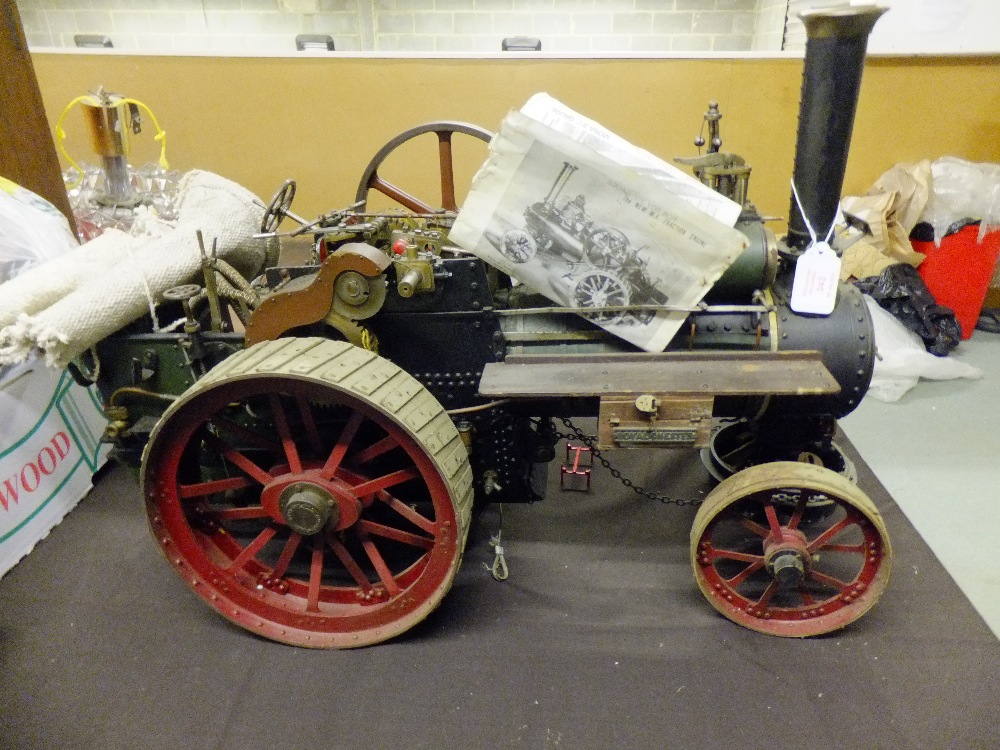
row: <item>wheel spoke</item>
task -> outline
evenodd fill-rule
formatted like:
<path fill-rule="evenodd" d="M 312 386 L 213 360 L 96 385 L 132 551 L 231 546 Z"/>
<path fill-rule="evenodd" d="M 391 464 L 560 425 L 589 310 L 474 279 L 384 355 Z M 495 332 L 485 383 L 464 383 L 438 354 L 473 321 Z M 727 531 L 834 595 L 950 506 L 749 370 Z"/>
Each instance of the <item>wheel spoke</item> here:
<path fill-rule="evenodd" d="M 328 480 L 334 477 L 348 449 L 365 417 L 359 412 L 355 411 L 351 414 L 326 462 L 321 471 L 321 475 Z"/>
<path fill-rule="evenodd" d="M 340 540 L 333 537 L 328 537 L 327 542 L 338 558 L 343 566 L 350 574 L 360 588 L 367 593 L 371 592 L 372 586 L 370 582 L 353 557 Z"/>
<path fill-rule="evenodd" d="M 835 524 L 808 543 L 807 548 L 810 553 L 813 553 L 826 545 L 826 543 L 833 539 L 846 529 L 856 523 L 852 516 L 848 515 Z"/>
<path fill-rule="evenodd" d="M 322 440 L 313 415 L 312 408 L 307 399 L 302 395 L 297 395 L 296 400 L 301 418 L 314 456 L 320 456 L 322 453 Z"/>
<path fill-rule="evenodd" d="M 392 436 L 387 436 L 365 449 L 359 452 L 351 461 L 352 465 L 360 466 L 398 447 L 400 443 Z"/>
<path fill-rule="evenodd" d="M 764 562 L 762 558 L 745 567 L 740 573 L 733 577 L 724 581 L 732 588 L 735 588 L 741 584 L 752 575 L 763 568 Z"/>
<path fill-rule="evenodd" d="M 390 198 L 407 209 L 416 213 L 439 213 L 443 211 L 453 212 L 458 210 L 456 195 L 454 169 L 454 138 L 457 133 L 488 143 L 493 135 L 489 132 L 473 126 L 460 123 L 442 122 L 432 122 L 411 129 L 397 136 L 384 145 L 367 165 L 361 177 L 355 199 L 362 205 L 366 204 L 371 191 L 377 191 Z M 434 208 L 380 177 L 379 172 L 391 157 L 401 163 L 402 157 L 396 154 L 397 150 L 419 137 L 434 134 L 437 141 L 437 166 L 439 174 L 441 193 L 440 207 Z M 430 138 L 421 138 L 424 144 L 408 154 L 425 153 Z"/>
<path fill-rule="evenodd" d="M 746 518 L 742 518 L 740 522 L 743 527 L 749 531 L 762 539 L 766 538 L 769 533 L 768 529 L 762 525 Z"/>
<path fill-rule="evenodd" d="M 318 605 L 322 578 L 324 555 L 324 548 L 322 543 L 318 538 L 314 542 L 311 559 L 306 607 L 306 611 L 313 612 L 319 612 L 319 606 Z"/>
<path fill-rule="evenodd" d="M 269 398 L 273 417 L 289 468 L 292 473 L 301 473 L 302 467 L 297 447 L 292 437 L 283 405 L 279 395 L 272 393 Z"/>
<path fill-rule="evenodd" d="M 732 550 L 721 549 L 713 547 L 709 553 L 709 558 L 713 561 L 717 559 L 725 559 L 752 563 L 763 562 L 763 556 L 739 552 Z"/>
<path fill-rule="evenodd" d="M 374 542 L 363 529 L 359 529 L 358 534 L 364 549 L 369 559 L 376 571 L 380 580 L 385 587 L 387 592 L 392 596 L 396 596 L 401 593 L 401 589 L 393 576 L 380 552 L 378 550 Z"/>
<path fill-rule="evenodd" d="M 416 526 L 429 533 L 435 535 L 438 527 L 434 521 L 425 517 L 409 506 L 402 502 L 397 498 L 384 491 L 377 494 L 378 499 L 386 504 L 406 519 Z"/>
<path fill-rule="evenodd" d="M 433 208 L 406 192 L 386 181 L 381 178 L 376 174 L 369 183 L 369 187 L 385 195 L 410 210 L 416 213 L 437 213 Z"/>
<path fill-rule="evenodd" d="M 187 499 L 235 490 L 244 489 L 254 485 L 247 477 L 234 477 L 225 479 L 202 482 L 194 484 L 183 484 L 178 486 L 178 494 L 181 499 Z"/>
<path fill-rule="evenodd" d="M 268 526 L 235 558 L 227 568 L 228 570 L 233 571 L 241 569 L 268 543 L 275 534 L 277 530 L 274 526 Z"/>
<path fill-rule="evenodd" d="M 808 498 L 804 495 L 802 495 L 797 502 L 794 512 L 787 525 L 787 528 L 793 530 L 797 529 L 802 519 L 807 506 Z"/>
<path fill-rule="evenodd" d="M 760 598 L 756 603 L 759 608 L 763 609 L 768 607 L 772 598 L 779 588 L 776 581 L 772 580 L 769 584 Z"/>
<path fill-rule="evenodd" d="M 398 541 L 409 545 L 427 549 L 433 548 L 434 543 L 434 539 L 403 531 L 402 530 L 369 521 L 361 520 L 358 524 L 358 528 L 367 533 Z"/>
<path fill-rule="evenodd" d="M 450 211 L 457 211 L 455 192 L 455 187 L 452 152 L 451 131 L 442 131 L 437 133 L 439 141 L 439 154 L 442 202 L 442 207 Z"/>
<path fill-rule="evenodd" d="M 302 539 L 301 534 L 293 531 L 290 534 L 286 542 L 271 574 L 273 578 L 278 579 L 283 578 L 294 555 Z"/>
<path fill-rule="evenodd" d="M 221 439 L 208 434 L 205 438 L 205 442 L 214 449 L 260 484 L 265 485 L 273 481 L 273 477 L 267 472 L 259 467 L 243 454 L 224 443 Z"/>
<path fill-rule="evenodd" d="M 213 516 L 218 520 L 247 520 L 266 517 L 270 515 L 261 505 L 238 508 L 211 509 Z"/>
<path fill-rule="evenodd" d="M 809 578 L 819 583 L 833 588 L 842 593 L 848 589 L 849 584 L 833 576 L 812 569 L 809 573 Z"/>
<path fill-rule="evenodd" d="M 781 525 L 778 519 L 776 509 L 771 503 L 764 506 L 764 511 L 767 518 L 770 534 L 776 539 L 781 539 Z"/>
<path fill-rule="evenodd" d="M 356 485 L 351 488 L 352 493 L 358 497 L 363 497 L 374 494 L 379 491 L 412 479 L 418 478 L 419 474 L 415 468 L 409 468 L 390 473 L 378 478 L 366 481 Z"/>

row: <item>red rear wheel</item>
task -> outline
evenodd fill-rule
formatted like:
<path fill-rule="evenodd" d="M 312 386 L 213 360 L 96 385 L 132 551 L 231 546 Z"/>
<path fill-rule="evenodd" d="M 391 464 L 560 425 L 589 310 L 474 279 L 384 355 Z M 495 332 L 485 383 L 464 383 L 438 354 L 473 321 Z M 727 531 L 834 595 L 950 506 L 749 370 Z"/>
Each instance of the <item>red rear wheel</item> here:
<path fill-rule="evenodd" d="M 172 566 L 199 596 L 227 618 L 249 630 L 275 640 L 306 647 L 353 647 L 382 642 L 419 623 L 443 599 L 459 565 L 467 533 L 472 496 L 471 472 L 465 448 L 444 408 L 414 379 L 388 361 L 346 343 L 317 339 L 283 339 L 254 346 L 226 360 L 171 406 L 153 432 L 144 461 L 142 479 L 152 531 Z"/>

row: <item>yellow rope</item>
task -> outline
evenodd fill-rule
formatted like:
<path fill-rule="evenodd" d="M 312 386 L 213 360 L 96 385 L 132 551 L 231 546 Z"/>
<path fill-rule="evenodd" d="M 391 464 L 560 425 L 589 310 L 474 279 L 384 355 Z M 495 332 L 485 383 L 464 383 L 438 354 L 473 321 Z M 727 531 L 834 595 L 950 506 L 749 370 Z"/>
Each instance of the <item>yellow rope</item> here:
<path fill-rule="evenodd" d="M 160 126 L 155 116 L 148 106 L 138 100 L 131 98 L 126 98 L 121 101 L 127 104 L 134 104 L 140 107 L 148 113 L 157 133 L 154 140 L 160 143 L 161 149 L 159 160 L 159 166 L 166 170 L 169 169 L 169 164 L 166 158 L 166 132 Z"/>
<path fill-rule="evenodd" d="M 64 141 L 66 137 L 66 133 L 62 126 L 66 116 L 72 107 L 81 102 L 93 98 L 90 94 L 74 98 L 64 109 L 56 125 L 55 132 L 58 147 L 63 155 L 73 168 L 75 168 L 79 176 L 68 188 L 71 189 L 77 186 L 83 179 L 83 171 L 72 158 L 65 149 Z"/>
<path fill-rule="evenodd" d="M 378 352 L 378 339 L 368 328 L 362 328 L 361 337 L 361 342 L 364 349 L 371 351 L 377 354 Z"/>
<path fill-rule="evenodd" d="M 83 171 L 65 149 L 64 143 L 66 136 L 63 124 L 68 113 L 75 105 L 85 101 L 89 106 L 100 107 L 105 106 L 98 98 L 89 94 L 75 98 L 65 107 L 58 120 L 55 129 L 56 140 L 60 151 L 69 163 L 77 172 L 79 176 L 67 189 L 71 189 L 77 186 L 83 179 Z M 133 98 L 122 98 L 116 103 L 121 104 L 133 104 L 143 109 L 149 116 L 157 132 L 153 139 L 161 144 L 159 163 L 163 169 L 169 169 L 169 163 L 166 157 L 166 133 L 160 126 L 155 116 L 148 106 Z"/>

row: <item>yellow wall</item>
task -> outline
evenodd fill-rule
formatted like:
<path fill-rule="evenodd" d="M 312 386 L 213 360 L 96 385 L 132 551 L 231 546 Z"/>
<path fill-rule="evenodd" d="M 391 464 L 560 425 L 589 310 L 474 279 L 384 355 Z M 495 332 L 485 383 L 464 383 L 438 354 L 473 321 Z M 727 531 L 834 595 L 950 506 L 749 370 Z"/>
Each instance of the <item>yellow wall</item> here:
<path fill-rule="evenodd" d="M 53 125 L 68 101 L 99 86 L 140 99 L 151 107 L 168 134 L 168 156 L 176 169 L 202 168 L 217 172 L 250 188 L 266 200 L 287 176 L 300 183 L 294 210 L 305 216 L 350 204 L 365 166 L 380 146 L 401 131 L 430 120 L 465 120 L 494 130 L 507 110 L 519 107 L 531 94 L 543 90 L 663 158 L 695 154 L 692 142 L 709 98 L 721 102 L 724 148 L 742 154 L 753 167 L 750 196 L 765 215 L 787 215 L 802 64 L 799 59 L 501 60 L 150 57 L 35 54 L 33 60 L 49 119 Z M 1000 162 L 1000 60 L 1000 56 L 968 58 L 871 58 L 865 70 L 844 193 L 864 192 L 879 174 L 897 162 L 952 155 L 976 161 Z M 434 190 L 419 185 L 432 167 L 419 159 L 413 165 L 397 164 L 385 176 L 433 200 Z M 79 112 L 67 119 L 67 147 L 75 157 L 93 160 Z M 151 128 L 137 138 L 132 161 L 137 164 L 156 159 Z M 457 182 L 465 186 L 485 152 L 472 148 L 463 158 Z"/>

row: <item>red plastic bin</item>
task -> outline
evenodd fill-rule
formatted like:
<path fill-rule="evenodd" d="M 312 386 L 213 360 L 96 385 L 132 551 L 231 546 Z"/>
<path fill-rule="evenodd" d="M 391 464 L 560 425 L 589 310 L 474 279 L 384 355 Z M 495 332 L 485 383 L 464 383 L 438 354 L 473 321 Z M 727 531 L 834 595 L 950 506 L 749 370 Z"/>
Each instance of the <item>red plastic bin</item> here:
<path fill-rule="evenodd" d="M 934 242 L 911 239 L 911 244 L 915 250 L 925 254 L 926 258 L 917 269 L 936 302 L 953 310 L 961 327 L 963 339 L 968 339 L 976 326 L 1000 252 L 1000 231 L 992 231 L 984 237 L 982 243 L 977 242 L 980 225 L 972 224 L 942 238 L 940 247 L 935 246 Z"/>

